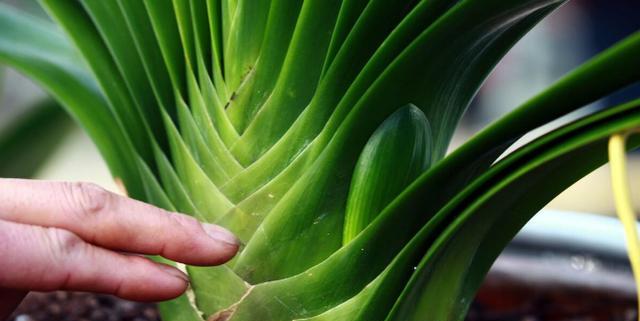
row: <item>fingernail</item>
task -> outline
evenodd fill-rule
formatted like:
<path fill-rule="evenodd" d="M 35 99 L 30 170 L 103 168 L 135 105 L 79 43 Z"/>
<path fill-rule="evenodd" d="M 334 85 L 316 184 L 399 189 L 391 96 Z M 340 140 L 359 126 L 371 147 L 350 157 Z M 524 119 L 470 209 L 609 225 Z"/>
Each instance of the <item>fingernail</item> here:
<path fill-rule="evenodd" d="M 227 230 L 217 225 L 204 223 L 203 227 L 206 233 L 212 238 L 217 241 L 226 243 L 233 246 L 239 246 L 240 242 L 239 241 L 234 234 Z"/>
<path fill-rule="evenodd" d="M 163 264 L 159 264 L 158 267 L 164 272 L 170 275 L 178 278 L 182 280 L 187 283 L 189 283 L 189 279 L 187 275 L 181 271 L 168 265 Z"/>

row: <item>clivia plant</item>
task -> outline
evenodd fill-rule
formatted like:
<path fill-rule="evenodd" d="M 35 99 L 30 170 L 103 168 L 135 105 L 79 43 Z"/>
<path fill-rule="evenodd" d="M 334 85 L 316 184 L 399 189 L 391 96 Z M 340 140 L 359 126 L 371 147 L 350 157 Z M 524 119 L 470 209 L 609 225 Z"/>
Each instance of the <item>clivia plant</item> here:
<path fill-rule="evenodd" d="M 282 321 L 356 321 L 461 320 L 490 265 L 512 237 L 539 209 L 571 184 L 607 161 L 608 138 L 640 127 L 640 99 L 601 110 L 552 131 L 502 157 L 507 148 L 526 133 L 640 80 L 640 33 L 636 33 L 599 54 L 488 127 L 446 156 L 446 152 L 457 124 L 486 76 L 517 40 L 565 1 L 553 0 L 141 0 L 39 0 L 59 27 L 4 6 L 0 7 L 0 61 L 33 78 L 52 94 L 91 136 L 117 179 L 122 181 L 131 197 L 222 225 L 237 234 L 245 245 L 237 257 L 224 266 L 210 268 L 182 266 L 191 279 L 191 289 L 182 297 L 159 305 L 164 321 Z M 628 134 L 615 149 L 617 153 L 639 145 L 638 138 Z"/>

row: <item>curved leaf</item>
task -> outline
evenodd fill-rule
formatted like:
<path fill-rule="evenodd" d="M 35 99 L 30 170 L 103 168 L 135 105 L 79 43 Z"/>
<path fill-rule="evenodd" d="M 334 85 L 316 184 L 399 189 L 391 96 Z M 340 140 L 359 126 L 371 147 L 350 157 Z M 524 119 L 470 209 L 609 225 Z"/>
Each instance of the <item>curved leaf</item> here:
<path fill-rule="evenodd" d="M 373 221 L 379 212 L 419 175 L 430 167 L 431 155 L 431 131 L 428 121 L 422 111 L 415 106 L 409 105 L 398 110 L 382 123 L 366 144 L 355 168 L 347 201 L 343 234 L 343 245 L 356 237 L 369 223 Z"/>
<path fill-rule="evenodd" d="M 8 127 L 0 129 L 0 177 L 25 178 L 32 178 L 61 143 L 70 130 L 74 128 L 71 120 L 62 108 L 56 103 L 50 100 L 43 100 L 29 108 L 27 112 L 11 122 Z"/>
<path fill-rule="evenodd" d="M 135 159 L 135 152 L 123 129 L 117 121 L 92 77 L 78 62 L 79 58 L 65 37 L 61 35 L 57 28 L 47 21 L 26 15 L 5 5 L 0 4 L 0 31 L 0 62 L 13 67 L 37 81 L 41 85 L 72 114 L 95 142 L 110 168 L 114 176 L 122 178 L 126 182 L 129 194 L 134 197 L 144 196 Z"/>

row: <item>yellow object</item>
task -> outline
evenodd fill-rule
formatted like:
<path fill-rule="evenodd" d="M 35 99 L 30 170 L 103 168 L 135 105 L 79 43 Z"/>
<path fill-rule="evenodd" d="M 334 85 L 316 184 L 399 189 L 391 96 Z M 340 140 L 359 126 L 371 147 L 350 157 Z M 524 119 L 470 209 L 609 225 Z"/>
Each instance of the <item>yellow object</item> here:
<path fill-rule="evenodd" d="M 609 158 L 612 176 L 612 185 L 616 209 L 619 218 L 623 224 L 628 253 L 635 282 L 637 291 L 640 291 L 640 243 L 636 226 L 636 216 L 633 209 L 627 176 L 626 163 L 626 139 L 630 132 L 614 134 L 609 141 Z M 640 294 L 638 297 L 638 306 L 640 312 Z"/>

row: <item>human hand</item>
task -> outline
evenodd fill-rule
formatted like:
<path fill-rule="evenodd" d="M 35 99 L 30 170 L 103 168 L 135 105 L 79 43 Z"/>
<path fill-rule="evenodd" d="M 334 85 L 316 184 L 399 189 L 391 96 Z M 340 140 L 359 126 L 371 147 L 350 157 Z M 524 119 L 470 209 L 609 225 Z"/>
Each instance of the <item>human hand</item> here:
<path fill-rule="evenodd" d="M 154 262 L 141 256 L 122 254 L 129 253 L 159 255 L 172 260 L 193 265 L 219 265 L 231 259 L 237 251 L 239 242 L 231 233 L 215 225 L 203 224 L 188 216 L 163 210 L 144 203 L 111 193 L 95 185 L 82 183 L 71 183 L 10 179 L 0 179 L 0 321 L 8 316 L 29 290 L 44 291 L 62 290 L 85 291 L 111 294 L 127 299 L 141 301 L 156 301 L 174 298 L 183 293 L 188 285 L 187 276 L 175 268 Z"/>

